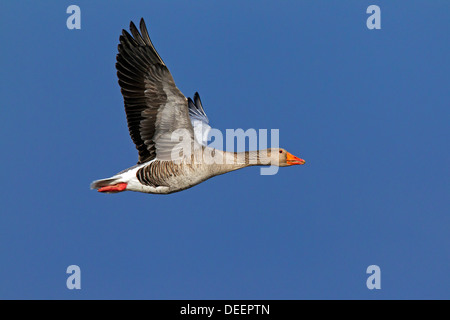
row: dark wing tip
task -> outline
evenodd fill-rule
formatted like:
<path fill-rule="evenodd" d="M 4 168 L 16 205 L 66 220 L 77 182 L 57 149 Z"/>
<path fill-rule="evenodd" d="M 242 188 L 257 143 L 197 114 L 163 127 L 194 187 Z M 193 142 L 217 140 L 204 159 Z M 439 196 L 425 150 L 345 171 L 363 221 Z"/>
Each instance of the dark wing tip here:
<path fill-rule="evenodd" d="M 201 100 L 198 92 L 195 92 L 193 99 L 189 98 L 188 97 L 188 102 L 189 112 L 190 116 L 194 118 L 202 121 L 206 123 L 210 123 L 209 122 L 208 118 L 203 108 Z"/>
<path fill-rule="evenodd" d="M 194 102 L 197 106 L 198 108 L 202 110 L 203 114 L 204 112 L 204 111 L 200 97 L 199 93 L 197 92 L 195 92 L 194 97 Z"/>
<path fill-rule="evenodd" d="M 134 30 L 132 29 L 136 30 L 137 30 L 137 29 L 133 21 L 130 21 L 130 27 L 129 25 L 130 30 Z"/>
<path fill-rule="evenodd" d="M 141 17 L 140 22 L 139 26 L 140 24 L 140 29 L 143 30 L 141 29 L 146 29 L 146 25 L 143 17 Z"/>
<path fill-rule="evenodd" d="M 134 45 L 138 44 L 137 43 L 133 37 L 130 34 L 127 30 L 123 29 L 122 31 L 122 35 L 119 36 L 119 42 L 122 43 L 128 42 Z"/>

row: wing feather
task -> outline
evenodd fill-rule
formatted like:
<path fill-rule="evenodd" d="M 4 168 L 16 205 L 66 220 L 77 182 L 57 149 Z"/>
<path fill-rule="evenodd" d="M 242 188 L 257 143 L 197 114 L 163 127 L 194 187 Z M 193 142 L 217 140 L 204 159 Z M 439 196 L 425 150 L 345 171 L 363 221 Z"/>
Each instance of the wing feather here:
<path fill-rule="evenodd" d="M 119 38 L 117 61 L 116 65 L 118 80 L 124 100 L 125 109 L 130 136 L 135 144 L 139 154 L 138 164 L 150 161 L 156 158 L 162 160 L 174 160 L 170 157 L 177 153 L 182 146 L 179 140 L 173 140 L 173 132 L 177 130 L 185 130 L 188 138 L 182 143 L 191 143 L 194 139 L 194 132 L 189 115 L 188 101 L 176 86 L 174 81 L 167 67 L 157 52 L 150 39 L 144 20 L 140 20 L 140 33 L 132 21 L 129 26 L 131 34 L 124 30 Z"/>
<path fill-rule="evenodd" d="M 194 100 L 188 97 L 188 102 L 189 114 L 193 128 L 194 132 L 195 140 L 200 144 L 207 146 L 208 142 L 208 136 L 211 129 L 209 124 L 209 120 L 203 108 L 198 91 L 194 95 Z"/>

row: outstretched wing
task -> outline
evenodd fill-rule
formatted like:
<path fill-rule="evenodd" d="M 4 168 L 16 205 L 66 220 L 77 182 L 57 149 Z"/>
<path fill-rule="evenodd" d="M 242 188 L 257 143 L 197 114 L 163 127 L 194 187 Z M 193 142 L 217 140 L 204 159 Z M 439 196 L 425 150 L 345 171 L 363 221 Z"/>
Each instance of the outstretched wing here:
<path fill-rule="evenodd" d="M 135 144 L 139 154 L 138 164 L 152 160 L 156 158 L 162 160 L 173 160 L 172 154 L 180 154 L 182 147 L 178 139 L 174 140 L 171 135 L 178 129 L 183 130 L 193 142 L 194 134 L 188 110 L 188 101 L 176 86 L 170 72 L 152 44 L 143 19 L 140 20 L 140 33 L 132 21 L 130 25 L 131 36 L 125 29 L 119 39 L 117 60 L 116 67 L 122 94 L 124 98 L 125 109 L 130 136 Z"/>
<path fill-rule="evenodd" d="M 207 146 L 208 142 L 208 135 L 211 129 L 208 118 L 203 108 L 198 91 L 194 95 L 194 100 L 188 97 L 188 102 L 189 114 L 193 128 L 194 132 L 195 140 L 200 144 Z"/>

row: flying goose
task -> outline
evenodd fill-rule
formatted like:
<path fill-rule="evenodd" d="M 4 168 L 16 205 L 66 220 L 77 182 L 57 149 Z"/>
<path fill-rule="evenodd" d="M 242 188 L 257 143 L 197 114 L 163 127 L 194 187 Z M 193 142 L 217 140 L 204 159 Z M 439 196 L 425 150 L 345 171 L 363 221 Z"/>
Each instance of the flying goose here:
<path fill-rule="evenodd" d="M 177 87 L 167 67 L 151 42 L 144 20 L 140 19 L 140 34 L 134 23 L 130 22 L 131 35 L 123 29 L 119 41 L 116 68 L 122 95 L 123 95 L 129 133 L 139 153 L 139 159 L 137 164 L 109 178 L 92 182 L 91 188 L 103 193 L 115 193 L 125 191 L 132 191 L 159 194 L 168 194 L 192 187 L 212 177 L 252 165 L 276 165 L 280 167 L 305 164 L 304 160 L 296 157 L 281 148 L 272 148 L 264 150 L 245 152 L 230 152 L 217 150 L 207 146 L 207 134 L 211 128 L 201 102 L 199 94 L 195 92 L 194 99 L 186 98 Z"/>

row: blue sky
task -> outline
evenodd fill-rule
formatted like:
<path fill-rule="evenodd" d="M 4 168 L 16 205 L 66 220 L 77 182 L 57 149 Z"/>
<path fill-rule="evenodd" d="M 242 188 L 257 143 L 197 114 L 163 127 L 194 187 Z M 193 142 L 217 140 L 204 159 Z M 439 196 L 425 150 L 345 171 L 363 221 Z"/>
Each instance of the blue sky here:
<path fill-rule="evenodd" d="M 0 5 L 1 118 L 2 169 L 0 229 L 0 299 L 446 299 L 450 298 L 449 193 L 449 42 L 448 1 L 74 1 L 8 1 Z M 229 128 L 280 129 L 280 146 L 307 161 L 306 165 L 280 169 L 275 176 L 259 176 L 259 168 L 249 168 L 213 178 L 189 190 L 166 196 L 126 192 L 110 196 L 89 190 L 90 181 L 107 177 L 137 163 L 137 153 L 128 133 L 115 67 L 118 39 L 122 29 L 143 16 L 153 42 L 169 68 L 180 90 L 188 97 L 198 90 L 212 125 L 222 130 Z M 81 30 L 66 29 L 66 8 L 73 3 L 81 7 Z M 66 289 L 66 267 L 75 264 L 81 268 L 81 290 Z M 370 290 L 366 286 L 366 267 L 377 264 L 381 270 L 381 290 Z M 381 30 L 368 30 L 366 8 L 373 3 L 381 7 Z"/>

